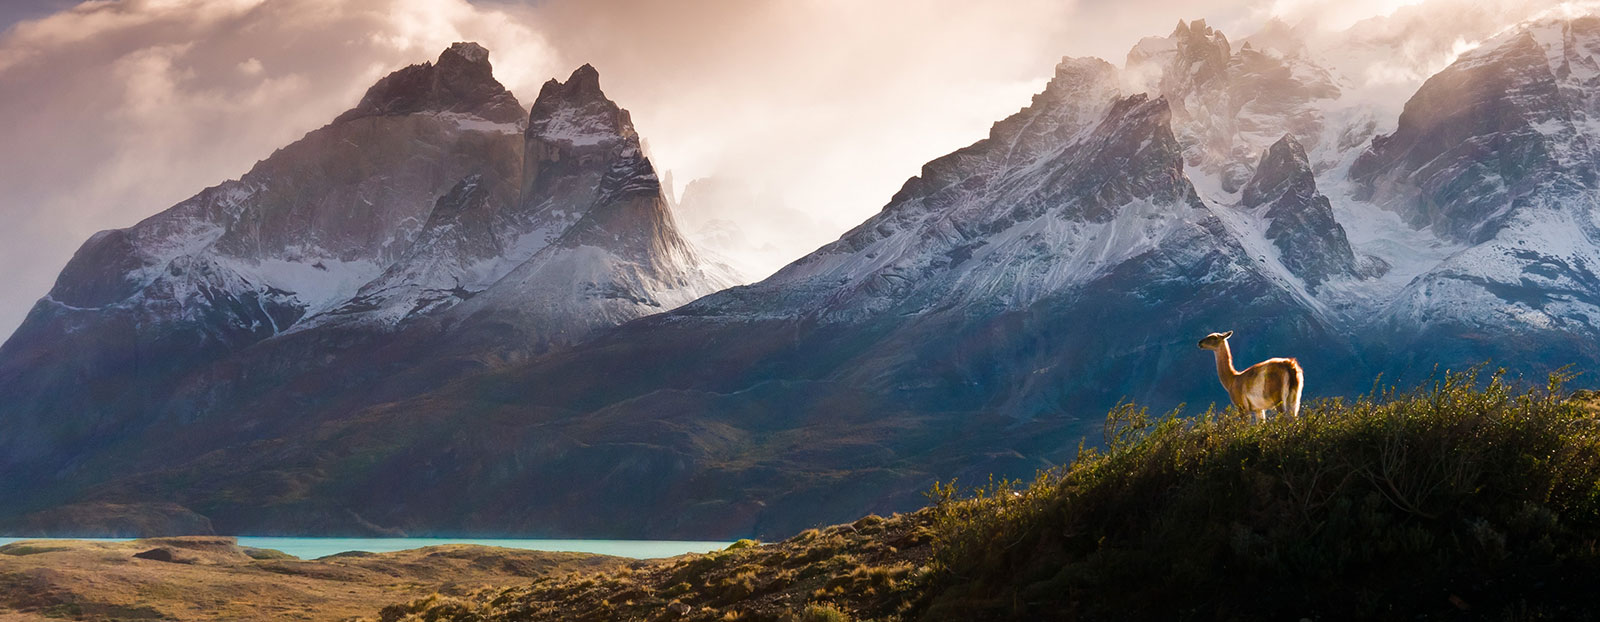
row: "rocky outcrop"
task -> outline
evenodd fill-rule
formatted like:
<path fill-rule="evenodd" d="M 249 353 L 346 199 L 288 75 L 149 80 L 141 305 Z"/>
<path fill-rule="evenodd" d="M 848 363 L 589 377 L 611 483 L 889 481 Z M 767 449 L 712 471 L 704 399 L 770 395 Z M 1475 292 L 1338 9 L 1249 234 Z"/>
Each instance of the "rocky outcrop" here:
<path fill-rule="evenodd" d="M 493 77 L 488 50 L 476 43 L 464 42 L 454 44 L 440 55 L 436 62 L 413 65 L 388 75 L 368 90 L 358 105 L 335 119 L 335 123 L 375 116 L 400 116 L 426 112 L 460 113 L 499 123 L 516 123 L 523 117 L 523 109 L 515 97 Z"/>
<path fill-rule="evenodd" d="M 1313 288 L 1330 277 L 1356 276 L 1361 273 L 1343 227 L 1335 221 L 1329 200 L 1317 191 L 1315 179 L 1303 148 L 1292 136 L 1286 135 L 1262 154 L 1253 176 L 1241 191 L 1241 207 L 1257 212 L 1268 224 L 1264 234 L 1280 251 L 1282 264 Z"/>
<path fill-rule="evenodd" d="M 1173 108 L 1174 130 L 1183 149 L 1186 164 L 1219 177 L 1222 192 L 1234 193 L 1250 178 L 1256 156 L 1285 133 L 1313 141 L 1319 141 L 1325 124 L 1323 104 L 1341 95 L 1332 75 L 1310 58 L 1302 47 L 1285 50 L 1279 46 L 1257 47 L 1247 43 L 1235 50 L 1226 36 L 1199 19 L 1189 23 L 1180 22 L 1170 36 L 1145 38 L 1128 53 L 1126 63 L 1127 79 L 1137 87 L 1164 96 Z M 1264 44 L 1285 38 L 1273 35 L 1270 26 L 1261 39 Z"/>

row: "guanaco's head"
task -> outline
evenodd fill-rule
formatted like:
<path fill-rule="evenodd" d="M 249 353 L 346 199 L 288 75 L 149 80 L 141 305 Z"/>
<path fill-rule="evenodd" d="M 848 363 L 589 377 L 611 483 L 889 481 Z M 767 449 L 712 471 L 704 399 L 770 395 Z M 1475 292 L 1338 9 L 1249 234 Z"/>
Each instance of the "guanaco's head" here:
<path fill-rule="evenodd" d="M 1198 342 L 1198 347 L 1202 349 L 1213 350 L 1217 350 L 1226 345 L 1226 341 L 1233 334 L 1233 330 L 1223 333 L 1213 333 Z"/>

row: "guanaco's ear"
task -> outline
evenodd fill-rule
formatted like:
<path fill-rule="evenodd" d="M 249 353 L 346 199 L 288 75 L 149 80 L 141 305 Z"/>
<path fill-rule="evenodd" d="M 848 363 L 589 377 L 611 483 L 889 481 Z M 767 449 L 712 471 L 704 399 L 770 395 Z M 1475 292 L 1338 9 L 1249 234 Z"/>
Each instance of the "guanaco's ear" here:
<path fill-rule="evenodd" d="M 1233 333 L 1234 332 L 1230 330 L 1222 334 L 1222 338 L 1226 339 L 1231 337 Z"/>

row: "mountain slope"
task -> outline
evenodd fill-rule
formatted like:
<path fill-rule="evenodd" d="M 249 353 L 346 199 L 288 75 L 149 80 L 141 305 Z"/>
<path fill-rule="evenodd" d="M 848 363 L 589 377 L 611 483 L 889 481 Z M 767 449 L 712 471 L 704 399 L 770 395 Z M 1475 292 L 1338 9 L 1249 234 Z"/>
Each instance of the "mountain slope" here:
<path fill-rule="evenodd" d="M 163 468 L 241 443 L 298 435 L 321 420 L 343 416 L 394 393 L 412 394 L 483 366 L 573 344 L 593 330 L 670 308 L 729 285 L 730 278 L 678 235 L 654 172 L 626 113 L 603 95 L 596 70 L 584 65 L 567 81 L 546 83 L 526 122 L 513 96 L 492 79 L 486 51 L 474 44 L 456 44 L 435 63 L 404 68 L 374 85 L 356 108 L 270 157 L 238 181 L 225 183 L 127 230 L 102 233 L 87 243 L 28 322 L 0 351 L 0 390 L 10 398 L 0 405 L 1 489 L 20 495 L 13 512 L 51 504 L 114 476 Z"/>
<path fill-rule="evenodd" d="M 603 97 L 591 67 L 545 86 L 532 110 L 515 167 L 449 181 L 395 257 L 341 299 L 306 310 L 288 328 L 172 382 L 159 425 L 117 428 L 120 446 L 36 461 L 38 473 L 72 482 L 33 498 L 34 508 L 101 508 L 141 502 L 233 532 L 529 534 L 598 537 L 717 537 L 786 534 L 816 523 L 912 507 L 935 479 L 1022 476 L 1063 462 L 1103 430 L 1097 413 L 1129 398 L 1157 408 L 1222 401 L 1212 359 L 1193 344 L 1209 331 L 1234 330 L 1239 365 L 1271 356 L 1296 356 L 1307 370 L 1307 397 L 1360 394 L 1378 371 L 1402 382 L 1495 357 L 1535 374 L 1568 363 L 1597 364 L 1593 141 L 1594 19 L 1539 23 L 1485 44 L 1422 85 L 1397 119 L 1375 120 L 1388 104 L 1276 26 L 1238 48 L 1202 21 L 1180 24 L 1172 36 L 1142 40 L 1121 69 L 1096 59 L 1064 59 L 1043 92 L 972 145 L 931 161 L 871 219 L 758 283 L 718 291 L 717 271 L 678 235 L 660 185 L 625 112 Z M 70 281 L 91 294 L 118 284 L 74 275 Z M 36 434 L 75 434 L 75 419 Z M 116 266 L 115 253 L 85 263 Z"/>
<path fill-rule="evenodd" d="M 683 537 L 788 533 L 821 520 L 907 507 L 933 478 L 1023 475 L 1070 458 L 1078 439 L 1099 424 L 1076 416 L 1130 395 L 1162 403 L 1217 392 L 1210 360 L 1194 347 L 1193 331 L 1229 325 L 1278 344 L 1335 342 L 1325 318 L 1304 306 L 1301 289 L 1251 256 L 1230 223 L 1232 207 L 1204 203 L 1188 181 L 1165 100 L 1122 93 L 1116 69 L 1101 61 L 1068 59 L 1031 106 L 996 125 L 988 138 L 928 164 L 876 217 L 761 283 L 724 290 L 674 310 L 607 329 L 582 344 L 321 424 L 311 433 L 204 456 L 170 471 L 137 474 L 96 487 L 86 498 L 104 502 L 145 494 L 197 509 L 226 531 L 395 528 L 410 533 L 537 533 L 551 535 Z M 1324 349 L 1301 355 L 1327 378 L 1353 356 L 1348 350 Z M 491 297 L 492 289 L 457 306 L 463 310 Z"/>
<path fill-rule="evenodd" d="M 1600 95 L 1594 86 L 1600 74 L 1600 18 L 1587 17 L 1568 21 L 1548 21 L 1510 32 L 1467 54 L 1427 82 L 1407 104 L 1394 133 L 1376 139 L 1349 171 L 1361 194 L 1442 237 L 1467 245 L 1401 289 L 1385 313 L 1388 365 L 1400 365 L 1492 357 L 1500 361 L 1536 361 L 1543 365 L 1592 364 L 1600 360 L 1600 277 L 1600 188 L 1595 177 L 1600 168 L 1600 128 L 1591 121 L 1600 117 Z"/>
<path fill-rule="evenodd" d="M 240 179 L 213 187 L 128 229 L 103 232 L 91 238 L 66 265 L 54 287 L 0 349 L 0 389 L 8 395 L 0 421 L 0 460 L 7 462 L 68 451 L 77 443 L 113 437 L 140 423 L 123 415 L 130 402 L 148 404 L 162 401 L 175 376 L 281 333 L 303 318 L 340 303 L 404 252 L 440 194 L 468 174 L 512 174 L 520 164 L 520 126 L 505 111 L 521 111 L 514 98 L 489 77 L 486 52 L 474 44 L 459 44 L 441 54 L 439 62 L 402 69 L 405 80 L 387 80 L 372 88 L 360 107 L 261 161 Z M 452 100 L 448 94 L 413 98 L 408 90 L 447 82 L 478 97 Z M 400 111 L 367 114 L 365 109 L 390 100 L 410 102 Z M 72 413 L 70 423 L 59 421 L 57 413 Z"/>
<path fill-rule="evenodd" d="M 550 80 L 533 105 L 524 138 L 524 158 L 520 175 L 465 179 L 440 201 L 407 253 L 343 304 L 302 322 L 295 330 L 396 330 L 420 318 L 447 324 L 492 324 L 522 335 L 514 341 L 521 348 L 573 344 L 592 330 L 670 308 L 733 283 L 725 268 L 706 262 L 677 232 L 652 165 L 644 154 L 627 112 L 605 97 L 595 68 L 584 65 L 566 83 Z"/>

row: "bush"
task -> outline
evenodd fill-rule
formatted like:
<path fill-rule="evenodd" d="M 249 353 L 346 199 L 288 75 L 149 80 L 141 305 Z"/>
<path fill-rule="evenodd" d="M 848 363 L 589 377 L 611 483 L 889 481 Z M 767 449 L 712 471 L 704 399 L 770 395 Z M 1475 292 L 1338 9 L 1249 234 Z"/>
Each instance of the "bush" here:
<path fill-rule="evenodd" d="M 850 617 L 846 614 L 833 606 L 824 604 L 813 604 L 807 606 L 799 618 L 797 622 L 850 622 Z"/>
<path fill-rule="evenodd" d="M 1561 397 L 1559 374 L 1540 390 L 1516 391 L 1497 374 L 1484 383 L 1473 373 L 1449 375 L 1421 389 L 1307 403 L 1300 418 L 1257 425 L 1213 412 L 1185 419 L 1176 412 L 1156 417 L 1132 405 L 1119 406 L 1107 418 L 1106 450 L 1080 449 L 1079 459 L 1065 469 L 1042 473 L 1030 484 L 1001 480 L 962 494 L 948 484 L 934 487 L 936 595 L 923 619 L 1400 618 L 1458 616 L 1571 618 L 1600 614 L 1589 593 L 1600 572 L 1600 426 L 1592 414 Z"/>

